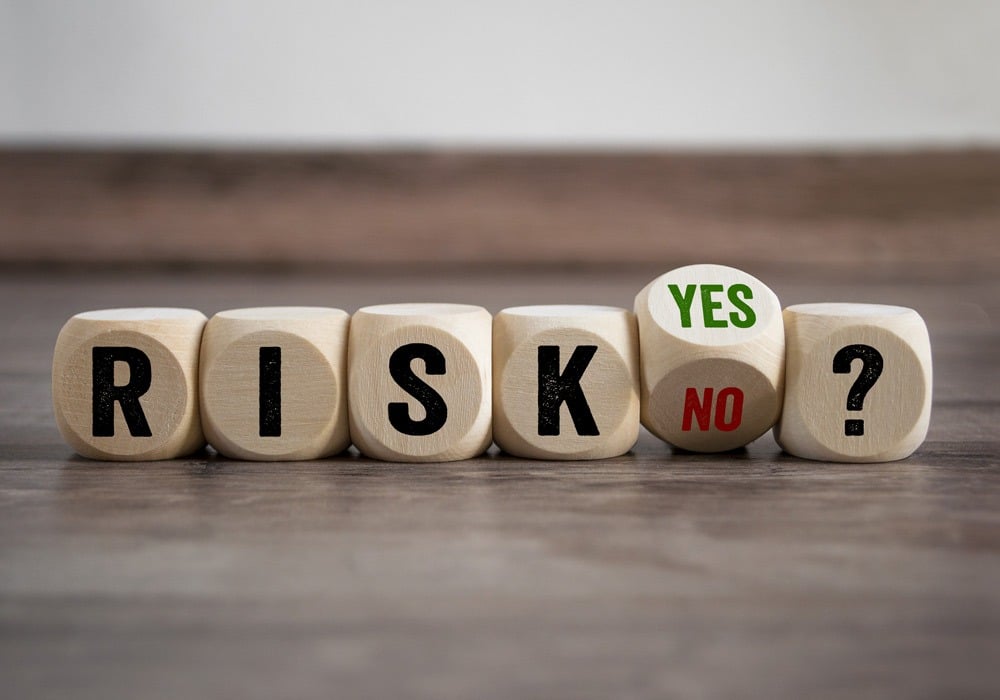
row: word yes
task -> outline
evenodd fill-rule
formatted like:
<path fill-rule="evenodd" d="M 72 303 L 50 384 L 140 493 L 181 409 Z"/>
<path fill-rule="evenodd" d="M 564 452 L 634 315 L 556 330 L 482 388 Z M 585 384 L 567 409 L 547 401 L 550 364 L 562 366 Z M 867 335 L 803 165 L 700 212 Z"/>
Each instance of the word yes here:
<path fill-rule="evenodd" d="M 726 328 L 730 323 L 737 328 L 750 328 L 756 323 L 756 314 L 746 301 L 753 298 L 753 293 L 750 287 L 744 284 L 736 284 L 729 286 L 728 290 L 721 284 L 686 285 L 682 293 L 678 284 L 669 284 L 668 288 L 679 309 L 682 328 L 692 328 L 692 309 L 696 296 L 700 297 L 704 326 L 706 328 Z M 728 314 L 729 320 L 716 318 L 715 312 L 722 309 L 723 303 L 714 299 L 712 295 L 721 294 L 724 290 L 729 301 L 737 310 Z"/>

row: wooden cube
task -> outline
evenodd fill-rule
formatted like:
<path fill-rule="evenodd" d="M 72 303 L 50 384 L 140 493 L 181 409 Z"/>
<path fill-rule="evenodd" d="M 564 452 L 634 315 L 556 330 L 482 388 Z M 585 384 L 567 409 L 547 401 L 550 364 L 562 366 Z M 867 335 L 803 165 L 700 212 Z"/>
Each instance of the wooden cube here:
<path fill-rule="evenodd" d="M 347 344 L 350 316 L 342 310 L 318 307 L 271 307 L 229 310 L 218 313 L 208 321 L 202 342 L 200 394 L 203 427 L 209 443 L 225 456 L 250 460 L 310 460 L 342 452 L 350 445 L 347 399 Z"/>
<path fill-rule="evenodd" d="M 784 311 L 787 345 L 786 385 L 783 416 L 775 428 L 775 437 L 785 452 L 808 459 L 843 462 L 882 462 L 902 459 L 913 453 L 925 439 L 929 423 L 932 394 L 932 368 L 929 336 L 925 323 L 915 310 L 903 307 L 867 304 L 826 303 L 791 306 Z"/>
<path fill-rule="evenodd" d="M 409 303 L 366 307 L 354 313 L 349 342 L 349 397 L 351 434 L 354 444 L 368 457 L 390 461 L 417 462 L 439 462 L 471 458 L 484 452 L 491 443 L 492 400 L 491 367 L 492 316 L 484 308 L 466 305 Z"/>
<path fill-rule="evenodd" d="M 52 390 L 54 409 L 59 430 L 68 444 L 79 454 L 93 459 L 139 461 L 169 459 L 189 454 L 204 446 L 198 398 L 199 349 L 206 317 L 197 310 L 168 308 L 137 308 L 91 311 L 74 315 L 63 327 L 57 339 L 52 370 Z"/>
<path fill-rule="evenodd" d="M 755 277 L 734 268 L 719 265 L 701 264 L 678 268 L 655 279 L 639 293 L 635 301 L 641 348 L 641 396 L 643 425 L 660 438 L 680 448 L 700 452 L 726 451 L 744 446 L 770 429 L 779 417 L 783 399 L 784 335 L 780 304 L 774 293 Z"/>
<path fill-rule="evenodd" d="M 622 455 L 635 445 L 639 428 L 639 381 L 638 336 L 634 314 L 615 307 L 565 305 L 516 307 L 503 310 L 495 317 L 493 339 L 493 384 L 494 440 L 501 449 L 516 456 L 538 459 L 596 459 Z"/>

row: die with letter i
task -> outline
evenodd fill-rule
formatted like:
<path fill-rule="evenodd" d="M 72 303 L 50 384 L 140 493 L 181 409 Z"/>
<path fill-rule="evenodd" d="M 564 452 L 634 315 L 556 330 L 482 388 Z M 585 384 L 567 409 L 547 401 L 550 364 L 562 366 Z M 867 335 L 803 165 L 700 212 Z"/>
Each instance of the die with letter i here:
<path fill-rule="evenodd" d="M 200 399 L 205 433 L 210 444 L 225 456 L 238 459 L 279 461 L 314 459 L 343 452 L 350 443 L 347 409 L 347 343 L 350 317 L 343 310 L 321 307 L 267 307 L 228 310 L 218 313 L 207 322 L 201 349 Z"/>

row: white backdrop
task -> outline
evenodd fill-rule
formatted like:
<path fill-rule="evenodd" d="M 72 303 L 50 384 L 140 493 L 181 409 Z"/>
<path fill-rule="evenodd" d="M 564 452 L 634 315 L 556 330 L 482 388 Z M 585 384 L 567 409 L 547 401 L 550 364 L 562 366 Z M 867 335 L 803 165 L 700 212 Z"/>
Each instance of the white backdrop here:
<path fill-rule="evenodd" d="M 348 145 L 432 145 L 646 147 L 954 146 L 1000 144 L 1000 2 L 977 0 L 921 2 L 915 0 L 661 1 L 429 0 L 351 2 L 236 0 L 0 0 L 0 141 L 64 143 Z"/>

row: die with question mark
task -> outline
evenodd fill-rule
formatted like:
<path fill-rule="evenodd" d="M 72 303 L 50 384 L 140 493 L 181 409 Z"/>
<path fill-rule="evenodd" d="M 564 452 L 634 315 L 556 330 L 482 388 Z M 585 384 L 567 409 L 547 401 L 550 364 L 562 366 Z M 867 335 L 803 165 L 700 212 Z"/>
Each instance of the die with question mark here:
<path fill-rule="evenodd" d="M 826 303 L 789 306 L 784 311 L 787 355 L 783 414 L 774 430 L 776 440 L 787 453 L 809 459 L 849 462 L 884 462 L 906 458 L 923 442 L 929 425 L 932 391 L 932 368 L 929 336 L 925 323 L 915 310 L 903 307 L 868 304 Z"/>

